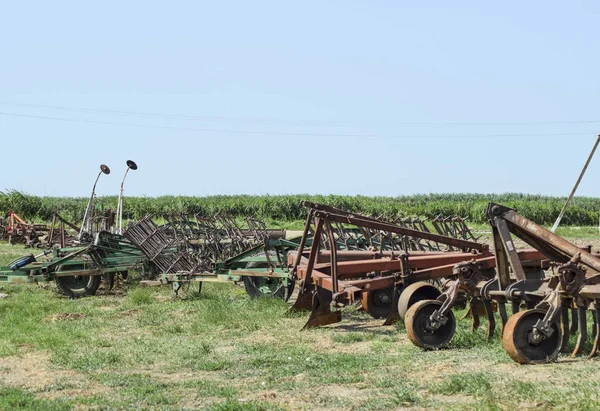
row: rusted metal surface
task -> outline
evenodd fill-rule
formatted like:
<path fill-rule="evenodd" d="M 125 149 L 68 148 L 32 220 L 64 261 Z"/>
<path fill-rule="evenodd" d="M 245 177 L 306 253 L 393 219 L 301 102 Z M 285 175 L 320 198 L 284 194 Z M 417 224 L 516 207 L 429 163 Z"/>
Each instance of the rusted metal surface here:
<path fill-rule="evenodd" d="M 57 245 L 63 248 L 67 246 L 75 245 L 81 228 L 65 219 L 61 216 L 55 213 L 52 218 L 48 234 L 45 241 L 45 246 L 50 247 Z"/>
<path fill-rule="evenodd" d="M 464 240 L 457 238 L 401 227 L 390 223 L 375 221 L 372 219 L 365 219 L 360 217 L 356 217 L 350 214 L 346 215 L 330 213 L 326 213 L 319 211 L 315 211 L 314 216 L 318 218 L 321 217 L 333 222 L 353 225 L 379 231 L 383 233 L 388 233 L 395 234 L 428 240 L 465 250 L 471 250 L 484 251 L 489 248 L 487 245 L 471 241 Z"/>
<path fill-rule="evenodd" d="M 477 310 L 473 303 L 482 304 L 488 320 L 488 337 L 493 336 L 495 321 L 493 305 L 496 305 L 503 327 L 502 338 L 504 347 L 511 358 L 520 364 L 538 364 L 556 360 L 560 351 L 564 351 L 571 335 L 578 333 L 571 357 L 579 356 L 590 348 L 589 357 L 597 355 L 600 343 L 600 319 L 598 309 L 600 305 L 600 257 L 589 250 L 578 247 L 518 214 L 515 210 L 497 204 L 489 203 L 487 211 L 493 231 L 495 257 L 478 260 L 466 261 L 455 266 L 455 278 L 445 283 L 446 291 L 432 303 L 422 303 L 409 309 L 406 315 L 410 320 L 406 322 L 409 338 L 417 345 L 428 348 L 438 348 L 430 341 L 437 341 L 442 345 L 447 343 L 448 322 L 452 321 L 450 308 L 459 291 L 470 295 L 474 329 L 478 326 Z M 530 250 L 517 250 L 513 240 L 513 235 L 534 248 Z M 592 331 L 588 331 L 587 311 L 592 313 Z M 488 274 L 495 266 L 497 273 L 491 280 Z M 552 268 L 551 275 L 545 275 L 544 269 Z M 427 336 L 429 343 L 422 342 Z"/>
<path fill-rule="evenodd" d="M 198 269 L 200 262 L 195 259 L 184 251 L 178 251 L 175 245 L 175 241 L 166 234 L 164 230 L 158 227 L 154 222 L 148 214 L 136 223 L 130 226 L 123 235 L 139 248 L 149 260 L 159 268 L 162 273 L 166 274 L 182 272 L 187 273 L 192 273 Z"/>
<path fill-rule="evenodd" d="M 309 294 L 313 300 L 311 316 L 307 325 L 311 327 L 330 323 L 334 319 L 342 319 L 337 315 L 332 315 L 330 309 L 325 309 L 322 304 L 323 297 L 331 294 L 330 303 L 336 309 L 361 300 L 364 310 L 376 318 L 386 318 L 386 324 L 392 323 L 397 317 L 397 310 L 407 310 L 398 306 L 400 291 L 416 281 L 415 273 L 419 273 L 424 279 L 433 280 L 453 275 L 454 265 L 462 261 L 493 258 L 486 245 L 470 240 L 432 233 L 428 230 L 418 230 L 404 226 L 318 204 L 305 202 L 304 205 L 310 207 L 303 238 L 307 238 L 312 235 L 312 243 L 309 252 L 302 247 L 298 251 L 288 253 L 288 264 L 294 277 L 301 286 L 298 300 L 293 308 L 306 308 Z M 361 242 L 369 246 L 367 250 L 356 250 Z M 318 305 L 314 305 L 314 298 L 322 293 Z M 414 251 L 407 244 L 417 245 L 418 251 Z M 437 291 L 434 298 L 441 293 Z M 434 288 L 430 283 L 426 286 Z"/>
<path fill-rule="evenodd" d="M 0 219 L 0 238 L 7 241 L 10 244 L 23 244 L 27 247 L 42 247 L 43 245 L 40 237 L 47 233 L 49 229 L 46 224 L 37 224 L 29 223 L 24 220 L 15 213 L 10 210 L 3 219 Z"/>

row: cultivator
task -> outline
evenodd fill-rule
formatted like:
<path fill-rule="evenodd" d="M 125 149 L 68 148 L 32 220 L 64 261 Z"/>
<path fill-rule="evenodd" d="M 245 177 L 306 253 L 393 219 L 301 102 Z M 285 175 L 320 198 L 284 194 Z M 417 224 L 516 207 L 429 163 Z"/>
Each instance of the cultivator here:
<path fill-rule="evenodd" d="M 27 247 L 36 247 L 42 245 L 40 237 L 49 230 L 47 224 L 35 224 L 26 222 L 15 213 L 11 211 L 7 213 L 4 219 L 0 219 L 0 239 L 8 241 L 9 244 L 23 244 Z"/>
<path fill-rule="evenodd" d="M 502 293 L 498 292 L 491 296 L 498 304 L 500 308 L 507 303 L 511 305 L 513 314 L 507 321 L 504 317 L 503 345 L 512 359 L 520 363 L 541 363 L 555 360 L 559 352 L 565 350 L 571 334 L 579 332 L 571 357 L 582 354 L 591 335 L 593 341 L 589 357 L 597 356 L 600 336 L 600 319 L 599 315 L 600 301 L 600 256 L 591 254 L 591 250 L 578 247 L 530 221 L 509 208 L 490 203 L 487 211 L 493 232 L 498 261 L 498 280 Z M 519 262 L 514 260 L 514 245 L 511 234 L 539 250 L 551 261 L 552 275 L 548 277 L 528 277 Z M 587 314 L 588 309 L 592 314 L 592 332 L 588 333 Z M 509 267 L 515 277 L 515 281 L 511 281 L 509 274 Z M 519 311 L 522 307 L 528 309 Z"/>
<path fill-rule="evenodd" d="M 288 264 L 291 268 L 292 278 L 299 281 L 299 294 L 293 309 L 311 309 L 311 315 L 305 327 L 313 327 L 334 323 L 342 320 L 339 308 L 361 300 L 364 310 L 376 318 L 386 318 L 385 324 L 393 323 L 398 317 L 402 318 L 412 303 L 423 298 L 436 298 L 441 293 L 433 284 L 424 280 L 436 280 L 451 275 L 454 264 L 467 260 L 477 260 L 493 257 L 486 245 L 464 239 L 432 233 L 428 230 L 417 230 L 319 204 L 304 202 L 309 212 L 299 250 L 288 254 Z M 309 251 L 305 239 L 313 238 Z"/>
<path fill-rule="evenodd" d="M 406 314 L 405 324 L 410 340 L 417 345 L 426 348 L 439 348 L 450 341 L 454 332 L 454 318 L 451 309 L 460 293 L 470 296 L 474 330 L 479 324 L 477 305 L 483 306 L 488 321 L 487 336 L 493 337 L 496 322 L 494 314 L 496 306 L 502 325 L 502 337 L 504 348 L 514 361 L 524 364 L 537 364 L 555 360 L 560 352 L 567 350 L 570 335 L 578 333 L 571 357 L 582 354 L 591 337 L 592 341 L 589 357 L 596 356 L 599 348 L 600 332 L 599 304 L 600 300 L 600 255 L 591 253 L 590 248 L 580 248 L 523 217 L 510 208 L 490 203 L 487 210 L 487 216 L 492 227 L 495 257 L 462 262 L 453 267 L 454 279 L 446 281 L 444 293 L 435 299 L 423 299 L 410 307 Z M 517 251 L 513 240 L 513 235 L 534 248 Z M 592 331 L 588 332 L 587 310 L 591 311 Z M 552 269 L 552 274 L 547 276 L 543 270 Z M 488 280 L 491 271 L 496 275 Z"/>

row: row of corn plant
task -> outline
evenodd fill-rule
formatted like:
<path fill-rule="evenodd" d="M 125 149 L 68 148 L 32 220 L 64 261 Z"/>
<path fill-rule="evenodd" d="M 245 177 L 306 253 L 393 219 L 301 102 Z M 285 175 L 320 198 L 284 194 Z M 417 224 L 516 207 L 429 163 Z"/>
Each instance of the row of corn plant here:
<path fill-rule="evenodd" d="M 429 194 L 389 197 L 345 196 L 339 195 L 267 195 L 259 196 L 243 195 L 198 197 L 186 196 L 126 197 L 124 203 L 124 218 L 136 219 L 146 214 L 160 215 L 166 213 L 198 214 L 208 216 L 218 213 L 225 213 L 235 216 L 254 216 L 283 221 L 294 221 L 303 219 L 306 211 L 301 205 L 301 200 L 306 200 L 323 203 L 364 214 L 377 215 L 389 218 L 404 216 L 418 216 L 431 219 L 439 215 L 456 215 L 464 217 L 475 223 L 485 223 L 485 209 L 488 202 L 493 201 L 514 208 L 527 217 L 540 224 L 552 224 L 565 201 L 565 197 L 555 197 L 514 193 L 496 194 L 476 194 L 459 193 L 455 194 Z M 14 211 L 24 218 L 37 221 L 49 221 L 55 212 L 74 222 L 81 220 L 88 198 L 54 197 L 39 197 L 16 191 L 0 192 L 0 212 Z M 575 197 L 563 219 L 563 225 L 590 226 L 598 224 L 600 206 L 600 198 L 584 197 Z M 117 198 L 113 196 L 99 198 L 97 203 L 106 208 L 116 208 Z"/>

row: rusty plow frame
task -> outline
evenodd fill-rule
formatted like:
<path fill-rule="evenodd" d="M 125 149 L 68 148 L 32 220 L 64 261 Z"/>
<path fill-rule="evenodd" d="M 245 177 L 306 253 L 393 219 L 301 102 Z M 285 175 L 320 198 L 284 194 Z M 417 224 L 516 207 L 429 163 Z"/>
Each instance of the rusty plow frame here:
<path fill-rule="evenodd" d="M 409 338 L 413 343 L 424 348 L 438 348 L 448 343 L 454 332 L 454 318 L 451 310 L 458 295 L 465 294 L 470 297 L 470 312 L 473 317 L 473 329 L 479 326 L 479 313 L 482 307 L 488 319 L 487 337 L 493 336 L 496 323 L 494 312 L 498 312 L 502 327 L 501 335 L 505 350 L 515 362 L 523 364 L 540 364 L 556 360 L 560 352 L 566 351 L 571 336 L 577 334 L 571 357 L 581 355 L 589 346 L 589 357 L 598 355 L 600 337 L 600 255 L 591 253 L 591 249 L 578 247 L 518 214 L 513 209 L 489 202 L 486 214 L 492 228 L 494 251 L 493 257 L 461 262 L 453 267 L 454 278 L 446 280 L 444 284 L 445 292 L 436 299 L 419 301 L 411 306 L 406 314 L 405 324 Z M 533 248 L 518 250 L 512 236 L 520 239 Z M 591 311 L 592 329 L 589 333 L 587 311 Z"/>
<path fill-rule="evenodd" d="M 558 236 L 520 215 L 512 209 L 497 204 L 489 203 L 487 213 L 492 227 L 497 258 L 499 291 L 490 295 L 498 304 L 499 308 L 509 303 L 513 313 L 509 318 L 503 317 L 504 328 L 502 338 L 504 347 L 511 358 L 518 363 L 527 364 L 545 363 L 556 360 L 560 351 L 566 351 L 570 337 L 577 335 L 571 357 L 582 355 L 591 339 L 589 358 L 598 355 L 600 333 L 600 255 L 591 253 L 591 248 L 581 248 Z M 520 261 L 515 258 L 515 249 L 512 234 L 545 255 L 551 262 L 551 276 L 529 276 Z M 592 331 L 588 332 L 587 311 L 591 311 Z M 512 272 L 514 280 L 509 277 Z"/>
<path fill-rule="evenodd" d="M 311 309 L 311 314 L 304 328 L 316 327 L 342 321 L 340 308 L 360 301 L 365 311 L 375 318 L 385 318 L 384 324 L 393 324 L 398 318 L 402 319 L 411 305 L 422 299 L 436 299 L 441 293 L 431 282 L 452 276 L 455 265 L 463 261 L 494 260 L 486 244 L 410 228 L 315 203 L 303 202 L 309 212 L 298 251 L 288 253 L 288 261 L 292 275 L 299 285 L 299 295 L 291 309 Z M 410 244 L 436 244 L 436 250 L 414 250 Z M 347 245 L 360 243 L 367 244 L 365 249 L 352 249 Z M 351 243 L 343 233 L 354 235 Z M 305 245 L 308 238 L 313 238 L 310 248 Z"/>

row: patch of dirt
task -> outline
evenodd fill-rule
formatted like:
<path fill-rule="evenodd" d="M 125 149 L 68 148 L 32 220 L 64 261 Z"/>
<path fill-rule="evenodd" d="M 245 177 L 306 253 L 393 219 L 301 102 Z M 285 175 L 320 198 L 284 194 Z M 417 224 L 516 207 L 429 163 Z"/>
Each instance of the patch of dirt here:
<path fill-rule="evenodd" d="M 0 358 L 0 382 L 7 385 L 29 388 L 42 389 L 54 383 L 59 379 L 72 378 L 77 374 L 70 371 L 52 371 L 48 370 L 48 353 L 37 351 L 26 353 L 20 356 L 13 356 Z"/>
<path fill-rule="evenodd" d="M 539 382 L 556 386 L 567 386 L 572 381 L 583 375 L 589 380 L 600 380 L 600 369 L 596 368 L 590 360 L 584 356 L 573 360 L 566 358 L 559 358 L 558 362 L 547 364 L 543 364 L 532 366 L 525 366 L 514 363 L 500 364 L 494 366 L 494 370 L 498 371 L 503 375 L 509 375 L 518 380 L 535 383 Z"/>
<path fill-rule="evenodd" d="M 132 309 L 130 309 L 119 312 L 113 314 L 111 315 L 118 318 L 121 317 L 129 317 L 140 312 L 140 309 L 136 308 Z"/>
<path fill-rule="evenodd" d="M 94 395 L 107 391 L 107 387 L 89 381 L 85 376 L 70 370 L 58 370 L 50 368 L 49 354 L 44 351 L 33 351 L 24 353 L 20 355 L 0 358 L 0 383 L 10 386 L 14 386 L 38 391 L 42 391 L 39 396 L 47 398 L 51 398 Z M 70 387 L 77 386 L 82 386 L 86 388 L 71 388 L 51 390 L 52 385 L 59 385 L 66 381 Z"/>
<path fill-rule="evenodd" d="M 367 400 L 375 395 L 375 391 L 370 389 L 362 389 L 349 385 L 343 385 L 332 384 L 320 386 L 318 389 L 306 390 L 296 390 L 283 393 L 272 390 L 263 390 L 251 393 L 244 393 L 247 394 L 238 400 L 241 402 L 260 401 L 275 404 L 284 408 L 293 410 L 300 409 L 326 410 L 333 409 L 345 409 L 348 407 L 327 405 L 316 405 L 315 401 L 322 397 L 335 398 L 342 400 L 350 398 L 354 400 Z"/>
<path fill-rule="evenodd" d="M 86 317 L 86 315 L 82 313 L 61 313 L 52 315 L 46 317 L 45 320 L 51 322 L 65 321 L 74 320 L 78 320 Z"/>
<path fill-rule="evenodd" d="M 199 380 L 206 379 L 215 382 L 222 379 L 219 374 L 212 371 L 201 371 L 199 370 L 183 372 L 169 372 L 168 369 L 170 365 L 169 363 L 160 363 L 158 362 L 146 367 L 136 369 L 135 373 L 147 376 L 158 381 L 162 381 L 168 383 L 175 383 L 193 380 Z"/>

